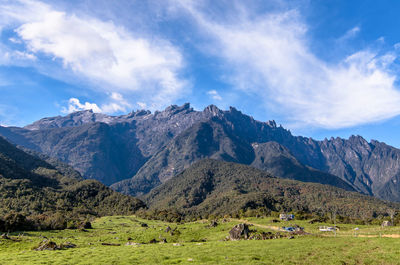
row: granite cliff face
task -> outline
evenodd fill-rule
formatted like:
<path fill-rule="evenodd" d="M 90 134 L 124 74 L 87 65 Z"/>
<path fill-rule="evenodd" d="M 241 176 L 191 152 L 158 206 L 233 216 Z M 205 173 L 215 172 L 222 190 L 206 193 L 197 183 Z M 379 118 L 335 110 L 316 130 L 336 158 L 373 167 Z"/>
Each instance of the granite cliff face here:
<path fill-rule="evenodd" d="M 188 103 L 181 106 L 173 105 L 160 112 L 152 113 L 142 110 L 119 116 L 109 116 L 88 111 L 77 112 L 63 117 L 45 118 L 23 128 L 9 127 L 0 127 L 0 134 L 14 143 L 59 159 L 69 164 L 79 171 L 85 178 L 94 178 L 122 192 L 132 194 L 143 194 L 178 174 L 195 162 L 205 158 L 210 158 L 249 165 L 269 172 L 279 177 L 329 184 L 390 200 L 400 201 L 399 183 L 400 179 L 400 150 L 377 141 L 368 142 L 359 136 L 353 136 L 348 139 L 334 138 L 318 141 L 306 137 L 294 136 L 288 130 L 276 125 L 274 121 L 264 122 L 257 121 L 234 108 L 224 111 L 212 105 L 201 111 L 194 111 Z"/>

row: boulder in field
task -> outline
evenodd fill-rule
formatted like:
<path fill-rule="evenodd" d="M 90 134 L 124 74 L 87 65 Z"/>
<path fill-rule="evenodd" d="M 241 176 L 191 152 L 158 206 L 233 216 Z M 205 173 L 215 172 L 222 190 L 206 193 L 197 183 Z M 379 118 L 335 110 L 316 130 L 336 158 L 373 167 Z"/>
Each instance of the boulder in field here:
<path fill-rule="evenodd" d="M 56 244 L 56 243 L 52 241 L 44 240 L 38 247 L 33 250 L 39 251 L 48 250 L 59 250 L 62 248 Z"/>
<path fill-rule="evenodd" d="M 66 243 L 62 243 L 60 246 L 60 248 L 65 249 L 71 248 L 75 248 L 76 246 L 76 245 L 70 242 L 64 242 Z"/>
<path fill-rule="evenodd" d="M 216 220 L 212 220 L 209 225 L 209 227 L 217 227 L 218 225 L 217 221 Z"/>
<path fill-rule="evenodd" d="M 140 243 L 128 241 L 125 245 L 128 246 L 136 246 L 140 245 Z"/>
<path fill-rule="evenodd" d="M 7 234 L 3 233 L 1 236 L 2 239 L 10 239 L 10 238 Z"/>
<path fill-rule="evenodd" d="M 119 246 L 122 244 L 116 243 L 109 243 L 103 242 L 105 243 L 101 243 L 101 245 L 108 246 Z"/>
<path fill-rule="evenodd" d="M 92 226 L 90 222 L 89 221 L 85 221 L 79 224 L 79 229 L 92 229 Z"/>
<path fill-rule="evenodd" d="M 234 240 L 247 239 L 249 238 L 249 229 L 247 224 L 242 223 L 242 224 L 235 225 L 230 231 L 229 234 L 229 238 L 230 240 Z"/>

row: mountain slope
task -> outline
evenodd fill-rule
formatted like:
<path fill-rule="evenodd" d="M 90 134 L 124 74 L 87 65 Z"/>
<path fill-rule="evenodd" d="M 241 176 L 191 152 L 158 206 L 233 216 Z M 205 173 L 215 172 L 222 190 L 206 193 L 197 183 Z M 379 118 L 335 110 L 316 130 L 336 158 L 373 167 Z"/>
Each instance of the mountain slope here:
<path fill-rule="evenodd" d="M 70 114 L 65 117 L 56 117 L 43 119 L 24 128 L 10 127 L 0 127 L 0 134 L 11 142 L 56 158 L 72 166 L 86 178 L 94 178 L 108 185 L 132 177 L 149 158 L 157 152 L 179 133 L 201 120 L 216 115 L 216 108 L 211 106 L 200 112 L 193 111 L 188 103 L 180 107 L 171 105 L 162 112 L 151 113 L 143 110 L 116 117 L 100 115 L 87 111 L 78 112 Z"/>
<path fill-rule="evenodd" d="M 256 168 L 267 171 L 277 177 L 291 179 L 306 182 L 312 182 L 331 185 L 337 187 L 350 191 L 358 190 L 356 188 L 334 175 L 317 170 L 302 164 L 292 155 L 288 149 L 276 142 L 271 141 L 271 142 L 262 143 L 258 144 L 258 143 L 253 144 L 255 154 L 255 158 L 250 165 Z"/>
<path fill-rule="evenodd" d="M 136 173 L 136 172 L 146 160 L 141 154 L 137 147 L 137 139 L 130 137 L 134 128 L 134 124 L 119 123 L 113 126 L 103 123 L 89 123 L 81 126 L 38 130 L 27 130 L 16 128 L 6 128 L 12 132 L 17 132 L 7 137 L 10 141 L 34 150 L 40 152 L 44 153 L 51 157 L 55 157 L 69 164 L 84 175 L 85 178 L 93 178 L 101 181 L 105 184 L 111 184 Z M 31 143 L 26 146 L 25 142 Z M 25 139 L 22 141 L 18 140 L 21 138 Z"/>
<path fill-rule="evenodd" d="M 12 145 L 0 136 L 0 216 L 4 215 L 12 211 L 23 213 L 27 215 L 58 211 L 63 212 L 76 212 L 80 214 L 106 215 L 131 213 L 144 206 L 143 202 L 135 198 L 123 195 L 116 192 L 105 186 L 97 181 L 91 180 L 82 180 L 79 174 L 75 172 L 68 174 L 68 170 L 63 173 L 53 166 L 39 158 L 26 153 Z"/>
<path fill-rule="evenodd" d="M 329 184 L 349 190 L 355 191 L 351 186 L 336 176 L 321 172 L 302 165 L 291 155 L 287 149 L 275 142 L 269 142 L 261 144 L 252 144 L 243 137 L 238 137 L 236 130 L 230 126 L 226 126 L 227 122 L 217 117 L 213 117 L 209 121 L 197 123 L 176 137 L 164 148 L 158 153 L 151 157 L 131 180 L 126 180 L 112 185 L 111 187 L 120 192 L 137 196 L 148 192 L 153 188 L 161 183 L 163 183 L 187 168 L 195 162 L 205 158 L 211 158 L 225 161 L 251 165 L 257 168 L 269 171 L 278 177 L 295 179 L 303 181 Z"/>
<path fill-rule="evenodd" d="M 212 214 L 221 215 L 234 213 L 242 209 L 263 207 L 275 211 L 299 211 L 327 213 L 334 210 L 341 215 L 356 218 L 367 218 L 381 214 L 387 214 L 388 209 L 392 207 L 399 209 L 399 204 L 385 202 L 372 197 L 330 186 L 312 183 L 305 183 L 291 180 L 276 178 L 265 172 L 245 165 L 206 159 L 194 164 L 180 174 L 154 189 L 144 197 L 145 202 L 153 209 L 175 208 L 187 214 L 200 215 Z"/>

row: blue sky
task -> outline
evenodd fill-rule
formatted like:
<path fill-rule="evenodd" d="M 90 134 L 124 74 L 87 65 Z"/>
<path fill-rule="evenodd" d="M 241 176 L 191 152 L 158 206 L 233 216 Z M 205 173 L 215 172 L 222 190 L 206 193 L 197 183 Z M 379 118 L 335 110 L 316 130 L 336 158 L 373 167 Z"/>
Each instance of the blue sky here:
<path fill-rule="evenodd" d="M 400 40 L 399 1 L 346 0 L 244 1 L 179 0 L 119 1 L 98 0 L 72 1 L 0 0 L 0 124 L 22 126 L 46 116 L 64 115 L 75 110 L 89 109 L 114 115 L 122 114 L 138 109 L 160 110 L 171 104 L 191 103 L 194 108 L 200 110 L 212 103 L 223 109 L 233 106 L 261 121 L 274 119 L 297 135 L 309 136 L 318 139 L 357 134 L 399 147 L 400 110 L 399 63 Z"/>

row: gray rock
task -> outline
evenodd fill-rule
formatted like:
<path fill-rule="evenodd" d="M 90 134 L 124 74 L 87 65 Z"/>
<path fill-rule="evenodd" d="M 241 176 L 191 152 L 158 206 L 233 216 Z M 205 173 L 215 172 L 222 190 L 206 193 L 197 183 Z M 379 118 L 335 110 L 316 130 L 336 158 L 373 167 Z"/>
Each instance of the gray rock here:
<path fill-rule="evenodd" d="M 235 225 L 229 232 L 229 239 L 232 240 L 248 239 L 249 237 L 249 229 L 247 224 L 242 223 L 242 224 Z"/>
<path fill-rule="evenodd" d="M 38 247 L 33 250 L 39 251 L 48 250 L 59 250 L 62 248 L 56 244 L 56 243 L 52 241 L 44 240 Z"/>

